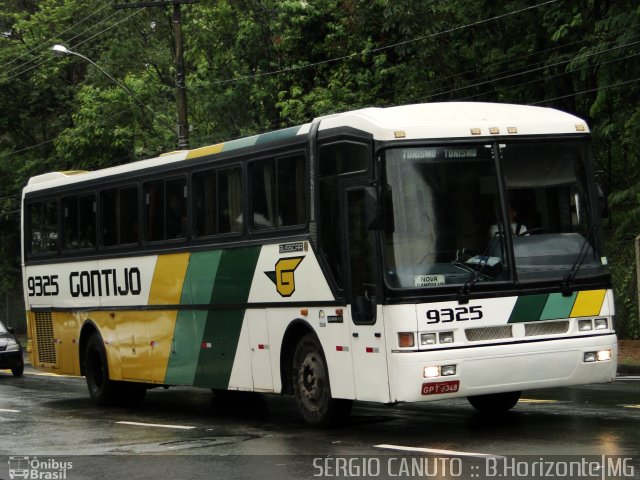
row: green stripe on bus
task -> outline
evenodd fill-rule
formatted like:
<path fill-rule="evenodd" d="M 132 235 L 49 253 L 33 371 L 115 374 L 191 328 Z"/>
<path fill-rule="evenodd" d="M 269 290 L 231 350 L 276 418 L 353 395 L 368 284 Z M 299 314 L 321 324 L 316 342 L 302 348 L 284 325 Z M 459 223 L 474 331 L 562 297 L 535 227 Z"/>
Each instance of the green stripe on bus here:
<path fill-rule="evenodd" d="M 207 318 L 207 312 L 188 310 L 180 310 L 177 315 L 172 344 L 165 380 L 165 384 L 184 385 L 193 385 Z M 209 303 L 214 282 L 223 250 L 205 252 L 199 252 L 191 254 L 180 301 L 181 305 Z"/>
<path fill-rule="evenodd" d="M 226 389 L 228 386 L 246 308 L 243 305 L 247 302 L 255 269 L 260 251 L 260 247 L 245 247 L 224 250 L 221 256 L 215 280 L 211 293 L 210 302 L 217 305 L 234 304 L 243 306 L 233 309 L 210 310 L 207 315 L 207 319 L 201 345 L 197 369 L 193 385 L 215 388 Z"/>
<path fill-rule="evenodd" d="M 517 300 L 509 319 L 507 323 L 516 323 L 539 320 L 548 298 L 548 294 L 536 295 L 520 296 Z"/>
<path fill-rule="evenodd" d="M 540 317 L 540 320 L 547 320 L 563 318 L 568 318 L 574 305 L 577 296 L 577 292 L 573 292 L 571 296 L 566 297 L 559 293 L 554 293 L 550 294 Z"/>

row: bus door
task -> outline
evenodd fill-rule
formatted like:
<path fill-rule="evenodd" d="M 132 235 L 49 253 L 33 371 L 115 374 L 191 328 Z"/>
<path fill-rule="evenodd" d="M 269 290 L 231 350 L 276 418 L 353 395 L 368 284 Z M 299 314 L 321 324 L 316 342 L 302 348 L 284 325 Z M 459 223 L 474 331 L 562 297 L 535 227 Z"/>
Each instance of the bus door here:
<path fill-rule="evenodd" d="M 382 310 L 377 301 L 380 295 L 379 282 L 377 278 L 378 262 L 375 244 L 375 232 L 367 228 L 365 217 L 365 186 L 353 185 L 345 188 L 343 196 L 345 203 L 343 223 L 346 242 L 346 254 L 348 276 L 347 289 L 348 308 L 350 315 L 351 348 L 354 370 L 356 396 L 357 400 L 388 402 L 390 398 Z"/>

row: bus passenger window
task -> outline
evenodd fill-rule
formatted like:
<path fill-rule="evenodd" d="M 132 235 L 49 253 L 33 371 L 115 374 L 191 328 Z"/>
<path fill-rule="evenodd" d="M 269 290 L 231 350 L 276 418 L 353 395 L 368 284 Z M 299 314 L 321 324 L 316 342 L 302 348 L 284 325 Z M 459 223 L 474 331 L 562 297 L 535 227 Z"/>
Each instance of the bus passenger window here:
<path fill-rule="evenodd" d="M 62 224 L 63 250 L 71 250 L 79 248 L 78 227 L 78 199 L 76 195 L 71 197 L 66 197 L 62 199 Z"/>
<path fill-rule="evenodd" d="M 96 203 L 95 194 L 79 196 L 78 215 L 79 224 L 78 228 L 79 234 L 79 248 L 95 248 L 96 226 Z"/>
<path fill-rule="evenodd" d="M 101 191 L 102 233 L 102 242 L 104 246 L 112 246 L 138 243 L 139 233 L 138 210 L 138 190 L 136 186 L 119 189 L 112 189 Z"/>
<path fill-rule="evenodd" d="M 58 228 L 58 202 L 53 200 L 28 205 L 30 241 L 30 253 L 36 254 L 49 253 L 57 252 Z"/>
<path fill-rule="evenodd" d="M 194 175 L 195 193 L 195 227 L 197 236 L 209 236 L 221 234 L 242 232 L 243 221 L 242 208 L 242 172 L 240 167 L 234 167 L 213 170 Z"/>
<path fill-rule="evenodd" d="M 306 171 L 305 158 L 302 154 L 297 156 L 283 157 L 275 159 L 268 159 L 256 161 L 251 164 L 251 181 L 253 225 L 254 229 L 267 229 L 298 225 L 306 223 Z"/>
<path fill-rule="evenodd" d="M 166 198 L 166 209 L 165 213 L 166 223 L 166 239 L 182 239 L 186 238 L 187 230 L 187 213 L 186 178 L 172 179 L 165 182 Z"/>
<path fill-rule="evenodd" d="M 145 183 L 143 187 L 145 215 L 145 241 L 156 241 L 164 239 L 164 186 L 162 181 Z"/>

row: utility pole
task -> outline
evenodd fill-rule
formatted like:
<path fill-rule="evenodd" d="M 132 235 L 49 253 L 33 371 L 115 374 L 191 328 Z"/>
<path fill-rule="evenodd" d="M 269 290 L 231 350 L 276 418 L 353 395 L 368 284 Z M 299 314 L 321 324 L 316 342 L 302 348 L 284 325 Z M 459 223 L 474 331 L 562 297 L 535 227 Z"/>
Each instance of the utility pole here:
<path fill-rule="evenodd" d="M 145 2 L 115 4 L 114 8 L 120 9 L 127 8 L 137 8 L 173 6 L 173 14 L 172 18 L 174 42 L 174 65 L 176 72 L 176 95 L 178 114 L 178 149 L 189 149 L 189 130 L 187 112 L 187 105 L 186 90 L 184 68 L 183 45 L 181 26 L 181 4 L 192 4 L 199 3 L 199 0 L 158 0 Z"/>

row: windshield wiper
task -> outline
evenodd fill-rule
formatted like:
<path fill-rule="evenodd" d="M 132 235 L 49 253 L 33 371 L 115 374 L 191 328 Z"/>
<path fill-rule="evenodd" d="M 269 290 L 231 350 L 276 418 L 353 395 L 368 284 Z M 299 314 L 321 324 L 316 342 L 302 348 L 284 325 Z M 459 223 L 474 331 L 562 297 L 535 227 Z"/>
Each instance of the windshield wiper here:
<path fill-rule="evenodd" d="M 584 261 L 589 250 L 590 245 L 589 241 L 595 229 L 596 225 L 594 222 L 590 227 L 582 244 L 578 255 L 574 263 L 568 273 L 564 277 L 560 283 L 560 286 L 562 291 L 562 295 L 566 297 L 571 296 L 573 292 L 573 283 Z"/>
<path fill-rule="evenodd" d="M 471 268 L 468 263 L 464 263 L 457 261 L 453 262 L 453 265 L 464 269 L 470 272 L 468 277 L 458 295 L 457 299 L 459 304 L 465 304 L 469 302 L 469 294 L 472 288 L 478 280 L 482 277 L 486 279 L 493 279 L 493 276 L 481 273 L 489 263 L 490 259 L 495 257 L 490 257 L 489 254 L 497 237 L 503 233 L 499 231 L 496 231 L 489 240 L 482 254 L 479 256 L 472 257 L 474 268 Z M 501 268 L 501 262 L 499 258 L 498 262 L 491 266 L 493 268 Z"/>

